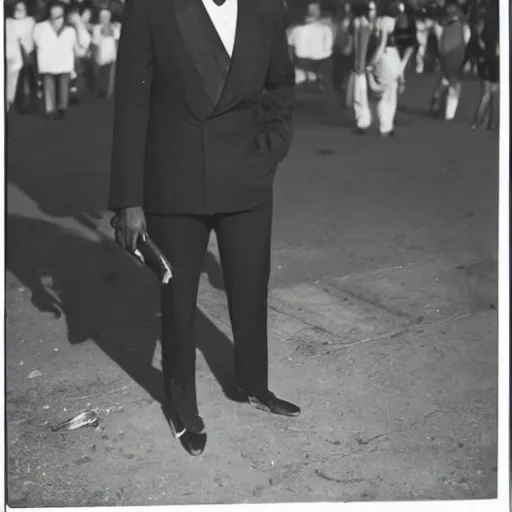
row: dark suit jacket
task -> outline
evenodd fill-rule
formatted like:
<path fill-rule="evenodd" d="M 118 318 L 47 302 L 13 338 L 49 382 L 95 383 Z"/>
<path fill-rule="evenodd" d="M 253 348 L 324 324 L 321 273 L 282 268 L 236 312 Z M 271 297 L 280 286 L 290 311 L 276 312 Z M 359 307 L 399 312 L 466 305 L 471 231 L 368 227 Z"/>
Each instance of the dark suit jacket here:
<path fill-rule="evenodd" d="M 287 154 L 292 138 L 292 122 L 294 71 L 290 61 L 285 33 L 283 0 L 238 0 L 238 19 L 234 51 L 230 60 L 201 0 L 126 0 L 116 74 L 114 128 L 109 208 L 113 210 L 133 206 L 142 206 L 146 212 L 157 214 L 210 214 L 248 210 L 266 199 L 271 190 L 277 165 Z"/>

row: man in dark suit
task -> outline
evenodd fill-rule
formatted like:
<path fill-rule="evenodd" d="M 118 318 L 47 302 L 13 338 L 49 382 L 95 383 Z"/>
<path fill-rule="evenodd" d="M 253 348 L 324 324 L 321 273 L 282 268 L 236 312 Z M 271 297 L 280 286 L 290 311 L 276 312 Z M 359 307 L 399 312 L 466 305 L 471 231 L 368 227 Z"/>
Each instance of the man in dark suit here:
<path fill-rule="evenodd" d="M 206 443 L 205 427 L 197 406 L 195 379 L 196 349 L 193 334 L 199 279 L 211 229 L 216 230 L 234 337 L 236 382 L 250 404 L 273 413 L 294 416 L 301 412 L 298 407 L 277 397 L 268 390 L 267 302 L 270 266 L 273 183 L 277 165 L 287 155 L 292 138 L 292 122 L 294 71 L 289 58 L 284 22 L 283 0 L 126 0 L 116 73 L 114 130 L 109 208 L 116 212 L 116 239 L 122 247 L 133 251 L 138 236 L 146 230 L 170 261 L 173 271 L 172 283 L 161 288 L 163 369 L 166 393 L 173 412 L 171 424 L 187 450 L 194 455 L 202 453 Z"/>

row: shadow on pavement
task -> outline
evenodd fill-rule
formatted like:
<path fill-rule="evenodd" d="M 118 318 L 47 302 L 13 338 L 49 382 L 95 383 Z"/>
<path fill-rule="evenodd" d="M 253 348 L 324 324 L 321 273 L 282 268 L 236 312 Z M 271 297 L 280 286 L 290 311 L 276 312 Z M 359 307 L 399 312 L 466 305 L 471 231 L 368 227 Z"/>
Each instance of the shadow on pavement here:
<path fill-rule="evenodd" d="M 92 340 L 136 382 L 156 400 L 165 404 L 162 373 L 152 366 L 156 343 L 160 333 L 158 285 L 148 270 L 141 268 L 111 242 L 106 236 L 99 233 L 99 241 L 90 240 L 71 230 L 54 223 L 10 214 L 6 222 L 6 268 L 20 280 L 32 293 L 32 304 L 40 311 L 55 315 L 56 332 L 60 329 L 56 319 L 65 317 L 68 341 L 73 345 Z M 196 324 L 197 347 L 202 351 L 208 364 L 227 397 L 233 400 L 238 400 L 233 375 L 233 349 L 231 341 L 198 309 Z M 222 284 L 220 268 L 212 254 L 207 255 L 204 269 L 211 284 L 220 288 Z"/>

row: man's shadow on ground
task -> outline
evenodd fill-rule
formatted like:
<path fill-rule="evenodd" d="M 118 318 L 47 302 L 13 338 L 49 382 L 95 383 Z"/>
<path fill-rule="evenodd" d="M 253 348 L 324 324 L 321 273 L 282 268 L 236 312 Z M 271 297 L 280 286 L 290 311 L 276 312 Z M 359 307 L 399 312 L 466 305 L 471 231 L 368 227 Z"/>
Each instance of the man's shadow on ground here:
<path fill-rule="evenodd" d="M 10 214 L 6 219 L 6 266 L 32 293 L 32 303 L 38 310 L 65 317 L 69 342 L 75 345 L 91 339 L 121 368 L 156 400 L 165 406 L 165 399 L 162 373 L 151 365 L 160 332 L 158 283 L 149 270 L 141 268 L 106 236 L 99 234 L 101 241 L 90 240 L 73 231 L 51 222 Z M 228 398 L 237 401 L 241 400 L 235 384 L 233 365 L 233 344 L 198 308 L 196 323 L 196 341 L 214 375 Z M 214 256 L 208 252 L 203 269 L 213 287 L 222 288 L 221 269 Z"/>

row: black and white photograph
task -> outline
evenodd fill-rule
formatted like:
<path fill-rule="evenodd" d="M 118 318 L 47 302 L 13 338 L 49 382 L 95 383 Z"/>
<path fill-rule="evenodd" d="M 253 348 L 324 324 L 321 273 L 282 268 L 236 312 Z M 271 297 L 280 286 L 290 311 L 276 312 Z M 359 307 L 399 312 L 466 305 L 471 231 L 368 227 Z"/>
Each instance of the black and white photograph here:
<path fill-rule="evenodd" d="M 177 509 L 259 510 L 510 511 L 509 401 L 509 134 L 510 2 L 489 0 L 4 0 L 4 278 L 4 503 L 11 509 L 134 507 Z"/>

